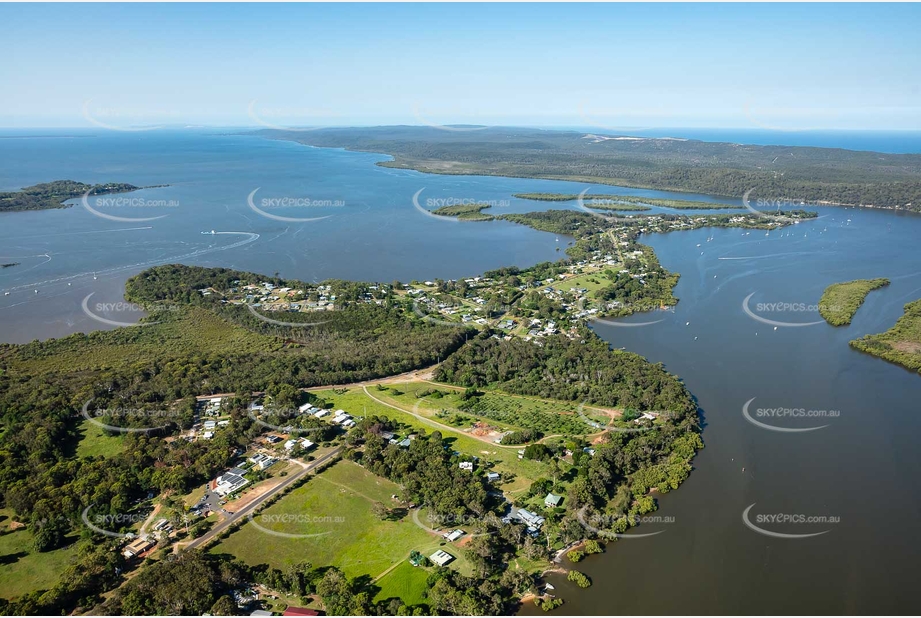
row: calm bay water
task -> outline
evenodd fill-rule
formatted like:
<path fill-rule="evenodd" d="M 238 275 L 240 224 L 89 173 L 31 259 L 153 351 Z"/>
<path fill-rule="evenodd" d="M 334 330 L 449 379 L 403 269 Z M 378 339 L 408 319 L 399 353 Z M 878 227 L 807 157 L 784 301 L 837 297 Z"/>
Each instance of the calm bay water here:
<path fill-rule="evenodd" d="M 657 515 L 674 520 L 644 524 L 631 531 L 658 535 L 618 540 L 607 552 L 579 564 L 596 584 L 584 592 L 551 575 L 571 614 L 724 613 L 919 613 L 913 588 L 921 547 L 916 527 L 921 503 L 921 453 L 915 444 L 921 428 L 921 377 L 848 348 L 848 340 L 887 329 L 901 315 L 902 304 L 921 297 L 921 255 L 914 249 L 921 234 L 921 216 L 878 211 L 824 208 L 820 218 L 773 234 L 724 228 L 645 237 L 666 268 L 681 273 L 676 312 L 633 316 L 617 323 L 660 322 L 636 328 L 597 323 L 595 331 L 615 346 L 638 352 L 683 378 L 703 409 L 705 446 L 687 483 L 662 498 Z M 428 199 L 509 200 L 494 207 L 496 213 L 538 210 L 546 205 L 512 199 L 513 192 L 578 192 L 589 185 L 520 179 L 434 176 L 377 167 L 380 155 L 314 149 L 287 142 L 201 131 L 0 139 L 0 188 L 7 190 L 55 179 L 171 186 L 129 194 L 147 200 L 175 200 L 177 206 L 99 208 L 108 214 L 126 217 L 169 216 L 154 221 L 128 222 L 98 218 L 84 208 L 0 215 L 0 262 L 21 264 L 1 270 L 0 340 L 17 342 L 103 327 L 83 314 L 80 301 L 92 292 L 96 303 L 120 300 L 125 279 L 151 265 L 171 262 L 230 267 L 311 280 L 334 277 L 384 281 L 469 276 L 494 267 L 558 259 L 568 240 L 504 222 L 462 223 L 433 219 L 414 208 L 413 195 L 426 208 Z M 893 284 L 872 294 L 849 327 L 769 325 L 746 314 L 742 305 L 763 319 L 792 324 L 820 320 L 813 307 L 827 284 L 863 277 L 889 277 Z M 770 431 L 745 419 L 742 407 L 754 397 L 749 409 L 776 408 L 835 411 L 836 417 L 760 419 L 783 428 L 826 427 L 803 433 Z M 306 223 L 283 222 L 255 213 L 246 198 L 256 188 L 255 204 L 278 198 L 343 201 L 345 205 L 271 210 L 282 217 L 330 217 Z M 746 526 L 741 515 L 752 504 L 749 521 L 772 533 L 821 535 L 798 538 L 767 537 Z M 818 523 L 770 521 L 769 516 L 826 517 Z M 768 311 L 767 303 L 789 303 L 803 310 Z M 668 193 L 623 189 L 622 193 L 664 196 Z"/>
<path fill-rule="evenodd" d="M 771 234 L 724 229 L 672 233 L 644 238 L 656 251 L 664 267 L 681 273 L 676 312 L 660 314 L 664 321 L 636 328 L 598 324 L 595 331 L 614 346 L 636 351 L 682 377 L 703 410 L 705 448 L 694 461 L 695 469 L 685 486 L 659 499 L 661 521 L 642 524 L 630 532 L 659 535 L 619 539 L 606 554 L 579 563 L 596 584 L 583 592 L 556 575 L 549 578 L 566 601 L 566 613 L 664 614 L 919 613 L 921 606 L 913 589 L 921 553 L 921 540 L 916 529 L 921 501 L 921 451 L 916 447 L 921 424 L 921 379 L 918 375 L 849 348 L 848 340 L 888 329 L 902 313 L 902 304 L 921 297 L 921 254 L 911 249 L 921 233 L 921 216 L 866 210 L 819 208 L 822 218 Z M 850 326 L 837 328 L 824 324 L 774 327 L 749 317 L 741 306 L 753 292 L 749 306 L 754 314 L 777 322 L 806 323 L 822 319 L 813 308 L 826 286 L 837 281 L 888 276 L 892 285 L 870 295 Z M 782 428 L 826 427 L 803 433 L 776 432 L 753 425 L 743 415 L 744 404 L 755 397 L 748 410 L 778 408 L 839 412 L 824 418 L 754 418 Z M 757 514 L 839 518 L 839 523 L 758 522 Z M 774 538 L 757 533 L 743 523 L 743 511 L 754 503 L 748 519 L 766 530 L 786 534 L 823 534 L 806 538 Z M 803 311 L 758 311 L 759 303 L 805 304 Z M 617 322 L 651 322 L 649 314 Z M 524 613 L 540 613 L 531 606 Z"/>

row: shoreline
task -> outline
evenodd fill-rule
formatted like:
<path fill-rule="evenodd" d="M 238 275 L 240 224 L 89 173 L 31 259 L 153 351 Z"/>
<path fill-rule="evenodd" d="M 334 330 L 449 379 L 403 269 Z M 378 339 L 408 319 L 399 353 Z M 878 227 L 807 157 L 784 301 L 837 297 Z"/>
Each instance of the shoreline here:
<path fill-rule="evenodd" d="M 288 141 L 312 148 L 337 150 L 390 157 L 390 161 L 377 161 L 374 165 L 382 168 L 411 170 L 420 173 L 447 176 L 476 176 L 539 180 L 548 180 L 599 185 L 691 195 L 704 195 L 718 198 L 743 200 L 743 196 L 709 191 L 655 186 L 619 178 L 605 178 L 548 174 L 516 175 L 494 172 L 487 169 L 475 170 L 463 170 L 435 169 L 421 165 L 417 160 L 409 159 L 392 153 L 345 146 L 334 147 L 314 145 L 291 137 L 261 135 L 259 131 L 251 133 L 241 133 L 275 140 Z M 779 197 L 772 200 L 777 201 L 788 201 L 792 205 L 852 208 L 864 208 L 921 214 L 921 212 L 897 206 L 879 206 L 872 204 L 860 204 L 827 200 L 804 200 L 800 198 Z M 460 161 L 447 161 L 437 161 L 446 165 L 463 165 Z"/>

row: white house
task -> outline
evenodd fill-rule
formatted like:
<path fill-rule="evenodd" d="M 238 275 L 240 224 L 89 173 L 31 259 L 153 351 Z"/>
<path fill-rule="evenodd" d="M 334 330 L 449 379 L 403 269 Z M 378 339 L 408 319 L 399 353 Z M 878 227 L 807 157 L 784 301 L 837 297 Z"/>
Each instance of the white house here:
<path fill-rule="evenodd" d="M 454 560 L 454 556 L 442 550 L 438 550 L 430 556 L 430 560 L 435 564 L 439 566 L 444 566 L 453 560 Z"/>

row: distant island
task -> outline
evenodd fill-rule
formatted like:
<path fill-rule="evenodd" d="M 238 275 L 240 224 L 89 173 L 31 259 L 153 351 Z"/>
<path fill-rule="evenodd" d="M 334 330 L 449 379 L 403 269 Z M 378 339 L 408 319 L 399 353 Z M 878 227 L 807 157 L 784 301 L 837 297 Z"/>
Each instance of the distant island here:
<path fill-rule="evenodd" d="M 850 324 L 853 317 L 864 301 L 869 292 L 889 285 L 890 281 L 884 277 L 875 279 L 865 279 L 833 284 L 827 287 L 822 296 L 819 303 L 819 313 L 831 326 L 841 326 Z"/>
<path fill-rule="evenodd" d="M 921 298 L 905 305 L 903 315 L 892 328 L 881 334 L 867 335 L 856 340 L 850 341 L 850 345 L 854 348 L 903 366 L 915 372 L 921 372 Z"/>
<path fill-rule="evenodd" d="M 634 196 L 598 194 L 586 194 L 582 196 L 582 201 L 589 201 L 587 206 L 598 209 L 621 210 L 650 210 L 650 206 L 654 206 L 674 209 L 699 210 L 741 209 L 741 206 L 710 202 L 653 198 Z M 580 196 L 575 194 L 537 193 L 522 193 L 513 195 L 518 198 L 539 201 L 550 201 L 561 202 L 578 200 Z"/>
<path fill-rule="evenodd" d="M 320 129 L 308 132 L 263 129 L 254 133 L 262 136 L 295 141 L 317 147 L 336 147 L 357 151 L 389 154 L 394 160 L 381 162 L 381 166 L 452 175 L 483 175 L 546 179 L 740 197 L 750 190 L 751 200 L 765 202 L 755 208 L 786 208 L 792 205 L 838 205 L 921 211 L 921 155 L 879 153 L 830 148 L 758 145 L 650 138 L 616 139 L 580 132 L 491 126 L 465 133 L 451 132 L 431 127 L 393 126 Z"/>
<path fill-rule="evenodd" d="M 3 269 L 12 267 L 16 266 L 20 264 L 19 262 L 15 262 L 11 263 L 8 263 L 0 264 L 0 268 L 4 268 Z"/>
<path fill-rule="evenodd" d="M 99 195 L 129 192 L 148 187 L 139 187 L 125 183 L 110 183 L 91 185 L 70 180 L 58 180 L 26 187 L 16 192 L 6 192 L 0 193 L 0 212 L 8 212 L 66 208 L 70 206 L 64 203 L 68 200 L 80 197 L 86 194 L 93 195 Z"/>
<path fill-rule="evenodd" d="M 489 203 L 477 203 L 475 204 L 468 204 L 454 205 L 441 207 L 432 211 L 433 214 L 442 216 L 455 217 L 459 220 L 470 221 L 487 221 L 495 219 L 492 215 L 481 212 L 487 208 L 491 208 Z"/>

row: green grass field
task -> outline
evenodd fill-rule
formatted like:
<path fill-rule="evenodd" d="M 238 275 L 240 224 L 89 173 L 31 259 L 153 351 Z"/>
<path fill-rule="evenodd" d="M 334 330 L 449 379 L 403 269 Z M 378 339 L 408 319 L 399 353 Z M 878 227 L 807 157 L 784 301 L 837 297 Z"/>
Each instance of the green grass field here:
<path fill-rule="evenodd" d="M 423 414 L 424 420 L 420 420 L 410 414 L 416 400 L 413 395 L 411 399 L 391 397 L 388 391 L 380 392 L 373 386 L 369 386 L 368 391 L 374 398 L 401 407 L 404 411 L 397 410 L 372 399 L 359 387 L 350 388 L 345 394 L 338 394 L 330 390 L 313 391 L 315 394 L 333 403 L 335 408 L 341 408 L 354 415 L 362 416 L 375 415 L 388 417 L 414 430 L 423 429 L 427 432 L 440 431 L 445 439 L 450 441 L 454 449 L 462 453 L 478 456 L 483 460 L 495 463 L 495 470 L 503 475 L 501 487 L 504 491 L 516 491 L 529 486 L 531 482 L 542 476 L 546 476 L 547 466 L 541 462 L 517 459 L 519 447 L 504 447 L 489 441 L 478 439 L 459 429 L 439 425 L 440 421 Z M 408 394 L 414 383 L 392 385 Z M 419 383 L 428 387 L 448 390 L 448 387 L 440 387 L 426 383 Z M 509 484 L 512 476 L 517 477 Z M 419 410 L 420 414 L 426 410 Z M 433 412 L 430 408 L 428 414 Z"/>
<path fill-rule="evenodd" d="M 35 552 L 32 547 L 32 536 L 25 528 L 10 532 L 0 535 L 0 598 L 13 599 L 33 591 L 50 589 L 57 583 L 62 573 L 76 552 L 76 543 L 60 549 L 43 553 Z M 8 519 L 2 525 L 4 531 L 8 530 Z"/>
<path fill-rule="evenodd" d="M 77 445 L 76 452 L 77 457 L 93 457 L 97 456 L 112 457 L 124 451 L 124 439 L 122 435 L 107 435 L 100 426 L 85 419 L 79 426 L 78 431 L 82 436 Z"/>
<path fill-rule="evenodd" d="M 408 561 L 405 561 L 375 584 L 381 588 L 374 600 L 380 601 L 396 597 L 402 599 L 406 605 L 417 605 L 425 602 L 426 582 L 431 571 L 421 567 L 413 567 Z"/>
<path fill-rule="evenodd" d="M 290 538 L 269 534 L 248 523 L 213 549 L 213 553 L 229 553 L 252 565 L 264 563 L 281 569 L 305 560 L 317 566 L 334 565 L 340 568 L 350 577 L 365 575 L 377 577 L 393 565 L 407 559 L 411 551 L 437 547 L 438 538 L 417 525 L 408 517 L 395 521 L 382 521 L 371 512 L 371 505 L 375 500 L 392 507 L 397 504 L 389 497 L 400 490 L 393 482 L 375 476 L 354 463 L 343 461 L 336 464 L 255 516 L 254 521 L 264 528 L 288 534 L 314 534 L 321 535 L 305 538 Z M 310 521 L 283 521 L 284 516 L 310 517 Z"/>
<path fill-rule="evenodd" d="M 426 416 L 447 422 L 444 416 L 436 414 L 444 409 L 448 414 L 447 418 L 456 415 L 479 418 L 504 429 L 530 428 L 539 430 L 547 434 L 583 435 L 595 431 L 576 415 L 577 404 L 513 395 L 501 392 L 485 390 L 475 405 L 469 410 L 460 409 L 464 402 L 461 398 L 462 390 L 448 387 L 437 387 L 429 383 L 419 382 L 393 385 L 404 394 L 396 395 L 391 391 L 378 392 L 372 386 L 371 391 L 373 395 L 380 398 L 387 397 Z M 420 399 L 418 395 L 433 388 L 445 394 L 438 399 L 430 395 Z"/>

